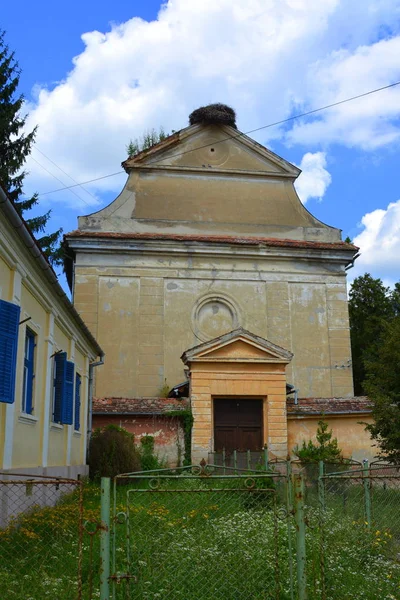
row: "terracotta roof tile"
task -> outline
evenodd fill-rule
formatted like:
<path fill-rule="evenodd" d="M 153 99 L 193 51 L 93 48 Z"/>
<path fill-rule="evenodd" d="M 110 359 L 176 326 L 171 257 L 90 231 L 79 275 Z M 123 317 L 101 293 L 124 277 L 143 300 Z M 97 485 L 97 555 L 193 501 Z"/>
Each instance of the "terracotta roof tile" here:
<path fill-rule="evenodd" d="M 352 244 L 342 241 L 338 242 L 324 242 L 258 237 L 247 237 L 212 235 L 178 234 L 144 233 L 101 232 L 88 231 L 82 230 L 75 230 L 65 235 L 64 238 L 83 238 L 149 240 L 172 241 L 195 242 L 210 242 L 228 244 L 252 245 L 254 246 L 287 247 L 334 250 L 351 250 L 354 252 L 358 251 L 358 247 Z"/>
<path fill-rule="evenodd" d="M 132 398 L 108 397 L 106 398 L 93 398 L 93 414 L 149 414 L 160 415 L 171 411 L 188 409 L 188 399 L 161 398 L 151 397 Z"/>
<path fill-rule="evenodd" d="M 361 397 L 339 398 L 299 398 L 296 405 L 294 398 L 287 398 L 287 411 L 288 415 L 301 415 L 344 414 L 367 413 L 371 412 L 372 406 L 372 402 L 368 397 L 360 396 Z"/>

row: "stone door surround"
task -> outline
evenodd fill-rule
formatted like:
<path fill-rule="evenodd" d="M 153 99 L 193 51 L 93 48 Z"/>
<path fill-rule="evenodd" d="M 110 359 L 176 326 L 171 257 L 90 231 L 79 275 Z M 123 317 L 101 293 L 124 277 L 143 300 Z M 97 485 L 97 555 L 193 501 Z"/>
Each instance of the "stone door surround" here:
<path fill-rule="evenodd" d="M 203 458 L 207 459 L 209 452 L 214 451 L 214 401 L 219 398 L 238 397 L 242 399 L 261 398 L 263 402 L 263 444 L 267 444 L 271 457 L 285 458 L 287 454 L 286 382 L 286 366 L 292 358 L 292 353 L 242 328 L 237 329 L 188 350 L 181 357 L 190 372 L 190 398 L 194 421 L 192 432 L 192 460 L 195 464 Z"/>

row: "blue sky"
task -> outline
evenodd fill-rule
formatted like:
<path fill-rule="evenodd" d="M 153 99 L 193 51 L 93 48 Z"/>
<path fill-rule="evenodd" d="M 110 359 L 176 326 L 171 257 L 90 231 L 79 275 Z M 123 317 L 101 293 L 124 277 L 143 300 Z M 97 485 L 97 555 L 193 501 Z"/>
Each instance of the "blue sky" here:
<path fill-rule="evenodd" d="M 163 126 L 167 131 L 186 127 L 188 114 L 199 105 L 220 100 L 236 108 L 239 129 L 245 131 L 400 80 L 400 0 L 248 0 L 245 4 L 239 0 L 170 0 L 160 12 L 160 3 L 149 0 L 112 3 L 88 0 L 61 5 L 45 1 L 34 3 L 23 0 L 16 8 L 9 3 L 2 7 L 0 27 L 5 28 L 7 43 L 14 49 L 22 71 L 20 89 L 27 99 L 28 128 L 38 124 L 37 146 L 28 162 L 27 192 L 48 192 L 66 185 L 119 171 L 130 138 L 140 136 L 147 128 Z M 349 278 L 367 271 L 389 283 L 399 280 L 400 252 L 400 192 L 399 188 L 400 86 L 293 123 L 258 132 L 254 137 L 279 155 L 303 168 L 297 190 L 309 210 L 318 218 L 341 229 L 361 246 L 362 254 Z M 77 228 L 76 216 L 89 213 L 111 202 L 121 188 L 126 177 L 117 176 L 75 189 L 76 194 L 66 191 L 41 196 L 41 210 L 53 209 L 51 228 L 63 227 L 65 232 Z"/>

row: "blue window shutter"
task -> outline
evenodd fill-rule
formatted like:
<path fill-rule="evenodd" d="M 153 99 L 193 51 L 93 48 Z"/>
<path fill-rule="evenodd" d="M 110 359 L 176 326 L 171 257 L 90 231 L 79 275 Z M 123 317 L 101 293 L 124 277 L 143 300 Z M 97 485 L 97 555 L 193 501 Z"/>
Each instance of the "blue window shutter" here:
<path fill-rule="evenodd" d="M 62 404 L 62 409 L 61 413 L 62 415 L 61 422 L 64 424 L 73 425 L 73 404 L 74 394 L 73 396 L 74 388 L 74 363 L 66 360 L 65 377 L 65 395 Z"/>
<path fill-rule="evenodd" d="M 80 390 L 81 386 L 81 377 L 77 372 L 76 376 L 75 387 L 75 408 L 74 406 L 75 411 L 74 420 L 75 426 L 74 426 L 76 431 L 80 431 L 80 414 L 81 398 L 81 394 Z"/>
<path fill-rule="evenodd" d="M 62 407 L 64 403 L 65 391 L 65 377 L 67 358 L 67 352 L 63 352 L 55 355 L 54 359 L 55 363 L 54 395 L 53 414 L 53 418 L 54 422 L 61 423 L 62 421 Z"/>
<path fill-rule="evenodd" d="M 0 402 L 13 403 L 14 401 L 17 355 L 18 337 L 18 332 L 20 313 L 20 307 L 4 300 L 0 300 Z"/>
<path fill-rule="evenodd" d="M 26 413 L 31 414 L 33 409 L 33 391 L 34 369 L 35 338 L 35 334 L 28 328 L 26 330 L 24 367 L 26 371 L 26 376 L 24 372 L 23 401 L 23 409 Z"/>

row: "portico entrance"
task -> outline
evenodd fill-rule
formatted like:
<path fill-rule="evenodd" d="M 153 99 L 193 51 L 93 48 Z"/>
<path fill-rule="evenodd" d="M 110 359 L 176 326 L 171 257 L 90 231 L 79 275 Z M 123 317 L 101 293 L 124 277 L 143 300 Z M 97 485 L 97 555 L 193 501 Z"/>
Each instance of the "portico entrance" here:
<path fill-rule="evenodd" d="M 290 352 L 272 343 L 241 328 L 239 328 L 186 351 L 182 356 L 182 360 L 190 368 L 190 398 L 194 420 L 192 432 L 192 461 L 196 462 L 208 457 L 208 453 L 223 450 L 230 452 L 234 450 L 259 451 L 267 444 L 271 457 L 285 458 L 287 454 L 286 381 L 286 366 L 293 356 Z"/>

